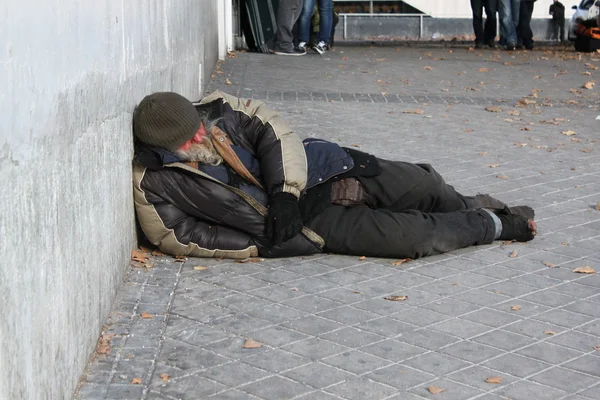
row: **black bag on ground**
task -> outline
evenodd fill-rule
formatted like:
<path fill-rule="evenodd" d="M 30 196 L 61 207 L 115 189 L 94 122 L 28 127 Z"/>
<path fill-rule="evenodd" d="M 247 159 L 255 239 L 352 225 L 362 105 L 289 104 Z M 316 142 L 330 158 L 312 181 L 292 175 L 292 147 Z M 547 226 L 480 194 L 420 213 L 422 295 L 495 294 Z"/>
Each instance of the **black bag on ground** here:
<path fill-rule="evenodd" d="M 252 51 L 268 53 L 270 48 L 275 41 L 277 8 L 279 4 L 279 0 L 242 0 L 240 4 L 241 8 L 241 19 L 240 17 L 241 26 L 248 48 Z"/>

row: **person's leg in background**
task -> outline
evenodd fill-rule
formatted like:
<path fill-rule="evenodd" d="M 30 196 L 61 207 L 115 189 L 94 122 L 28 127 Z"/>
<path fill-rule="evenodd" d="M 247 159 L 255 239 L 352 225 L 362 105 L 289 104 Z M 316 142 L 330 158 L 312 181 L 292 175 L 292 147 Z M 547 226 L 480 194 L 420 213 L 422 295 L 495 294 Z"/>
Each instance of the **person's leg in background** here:
<path fill-rule="evenodd" d="M 470 0 L 471 5 L 473 18 L 473 28 L 475 36 L 475 47 L 478 48 L 482 47 L 484 43 L 483 17 L 483 4 L 484 0 Z"/>
<path fill-rule="evenodd" d="M 277 23 L 276 40 L 273 49 L 273 53 L 279 55 L 304 55 L 305 51 L 295 48 L 294 43 L 293 28 L 301 13 L 303 0 L 280 0 L 277 13 Z"/>
<path fill-rule="evenodd" d="M 528 50 L 532 50 L 534 46 L 533 37 L 533 33 L 531 29 L 530 24 L 534 7 L 534 1 L 522 0 L 520 9 L 518 29 L 518 34 L 519 38 L 522 42 L 523 46 Z"/>
<path fill-rule="evenodd" d="M 303 0 L 301 13 L 297 23 L 299 46 L 298 44 L 299 49 L 306 49 L 307 44 L 309 43 L 311 31 L 312 30 L 311 21 L 313 16 L 315 4 L 315 0 Z"/>
<path fill-rule="evenodd" d="M 511 0 L 498 0 L 498 8 L 501 30 L 501 35 L 502 39 L 506 44 L 507 50 L 515 50 L 517 43 L 517 39 L 516 30 L 512 15 L 512 7 Z"/>
<path fill-rule="evenodd" d="M 313 49 L 320 54 L 324 54 L 328 49 L 328 42 L 329 44 L 332 29 L 333 17 L 333 0 L 317 0 L 318 7 L 319 13 L 319 36 L 318 43 L 312 47 Z"/>
<path fill-rule="evenodd" d="M 564 43 L 565 41 L 565 21 L 564 17 L 562 18 L 560 18 L 557 20 L 558 26 L 560 33 L 560 39 L 561 43 Z M 559 39 L 559 37 L 557 34 L 556 38 Z"/>
<path fill-rule="evenodd" d="M 495 39 L 497 31 L 497 20 L 498 0 L 485 0 L 484 5 L 485 10 L 486 14 L 486 18 L 484 32 L 484 40 L 485 44 L 491 48 L 496 48 Z"/>

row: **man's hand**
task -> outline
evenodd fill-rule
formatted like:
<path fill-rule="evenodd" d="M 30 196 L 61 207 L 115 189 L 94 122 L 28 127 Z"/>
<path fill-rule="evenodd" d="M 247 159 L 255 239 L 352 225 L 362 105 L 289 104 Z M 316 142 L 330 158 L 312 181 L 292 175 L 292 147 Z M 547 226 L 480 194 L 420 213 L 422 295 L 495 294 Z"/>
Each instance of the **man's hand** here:
<path fill-rule="evenodd" d="M 301 231 L 303 224 L 298 205 L 298 200 L 293 194 L 282 192 L 276 194 L 269 199 L 269 209 L 266 224 L 266 232 L 273 245 L 278 245 L 296 236 Z"/>

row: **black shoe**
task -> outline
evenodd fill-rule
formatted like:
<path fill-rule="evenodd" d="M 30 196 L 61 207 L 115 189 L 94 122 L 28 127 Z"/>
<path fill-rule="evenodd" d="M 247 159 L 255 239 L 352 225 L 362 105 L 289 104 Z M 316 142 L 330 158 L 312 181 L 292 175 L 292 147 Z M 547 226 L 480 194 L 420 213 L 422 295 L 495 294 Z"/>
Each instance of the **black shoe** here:
<path fill-rule="evenodd" d="M 306 54 L 306 51 L 298 48 L 294 48 L 294 49 L 290 51 L 280 50 L 273 50 L 272 53 L 276 55 L 296 56 L 302 56 Z"/>
<path fill-rule="evenodd" d="M 322 41 L 321 41 L 312 47 L 313 49 L 314 50 L 321 55 L 328 51 L 328 47 L 326 43 Z"/>
<path fill-rule="evenodd" d="M 509 208 L 505 206 L 505 209 L 496 213 L 502 224 L 502 231 L 499 240 L 515 240 L 519 242 L 524 242 L 531 241 L 535 236 L 537 232 L 537 228 L 536 224 L 533 220 L 517 214 L 513 214 Z"/>
<path fill-rule="evenodd" d="M 517 206 L 509 207 L 503 202 L 499 200 L 494 198 L 488 194 L 479 194 L 472 197 L 466 197 L 471 200 L 473 204 L 473 208 L 484 208 L 489 210 L 497 214 L 504 212 L 508 209 L 508 213 L 521 216 L 527 219 L 533 220 L 535 216 L 535 212 L 531 207 L 527 206 Z"/>
<path fill-rule="evenodd" d="M 528 50 L 532 50 L 534 49 L 534 45 L 532 44 L 527 44 L 529 45 L 525 45 L 525 48 Z"/>
<path fill-rule="evenodd" d="M 481 42 L 476 42 L 475 44 L 475 48 L 478 49 L 480 49 L 484 47 L 484 44 Z"/>
<path fill-rule="evenodd" d="M 506 48 L 508 51 L 512 51 L 516 49 L 516 43 L 512 42 L 509 42 L 506 47 Z"/>
<path fill-rule="evenodd" d="M 495 43 L 493 42 L 488 42 L 486 45 L 491 49 L 496 49 L 497 47 Z"/>

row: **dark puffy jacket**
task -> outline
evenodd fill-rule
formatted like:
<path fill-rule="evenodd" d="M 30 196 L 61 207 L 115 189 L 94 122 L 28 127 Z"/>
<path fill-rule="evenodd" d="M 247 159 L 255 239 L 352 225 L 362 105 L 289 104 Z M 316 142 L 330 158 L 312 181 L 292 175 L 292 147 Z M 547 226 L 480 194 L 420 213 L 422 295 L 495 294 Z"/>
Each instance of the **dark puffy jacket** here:
<path fill-rule="evenodd" d="M 269 109 L 261 101 L 240 99 L 221 92 L 214 92 L 195 106 L 199 109 L 209 109 L 211 118 L 219 118 L 219 127 L 226 132 L 236 152 L 246 167 L 263 186 L 265 191 L 245 181 L 224 164 L 216 167 L 204 165 L 196 167 L 183 163 L 173 154 L 161 149 L 149 148 L 137 143 L 133 177 L 135 207 L 141 227 L 149 240 L 167 254 L 207 257 L 245 258 L 254 256 L 275 257 L 313 254 L 321 251 L 324 245 L 323 239 L 306 227 L 298 236 L 278 246 L 272 246 L 265 234 L 266 205 L 268 196 L 283 191 L 300 197 L 307 189 L 351 169 L 354 164 L 351 156 L 338 145 L 323 140 L 309 139 L 303 143 L 277 113 Z"/>

